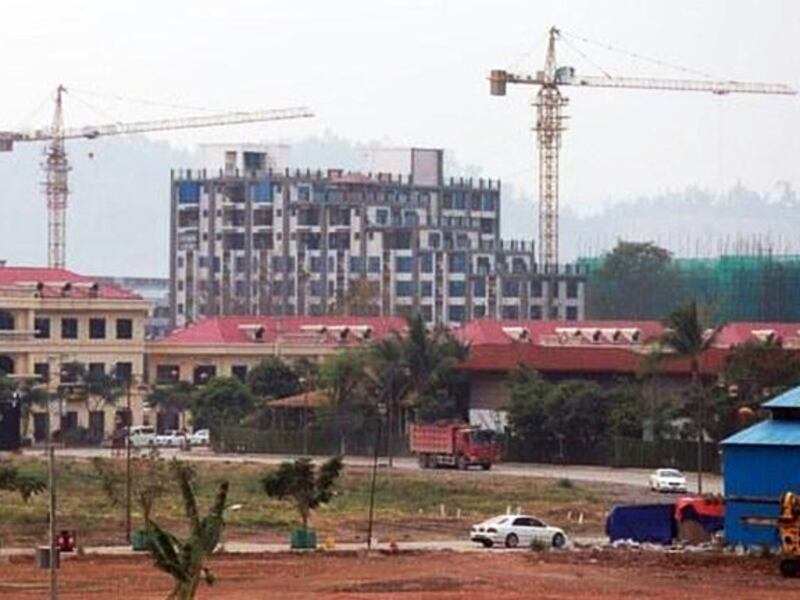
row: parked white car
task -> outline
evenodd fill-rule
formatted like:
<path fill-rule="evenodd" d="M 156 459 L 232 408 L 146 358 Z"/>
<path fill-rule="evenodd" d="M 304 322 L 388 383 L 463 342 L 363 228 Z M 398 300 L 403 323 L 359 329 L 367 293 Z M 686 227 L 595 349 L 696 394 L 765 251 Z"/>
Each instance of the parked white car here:
<path fill-rule="evenodd" d="M 184 448 L 187 444 L 187 437 L 185 433 L 177 430 L 166 430 L 161 434 L 156 435 L 155 440 L 156 445 L 160 447 Z"/>
<path fill-rule="evenodd" d="M 193 446 L 204 446 L 210 444 L 210 429 L 201 429 L 193 432 L 189 439 Z"/>
<path fill-rule="evenodd" d="M 131 447 L 141 448 L 142 447 L 148 447 L 156 444 L 156 433 L 154 428 L 150 426 L 134 426 L 130 428 L 129 436 Z"/>
<path fill-rule="evenodd" d="M 686 478 L 683 473 L 676 469 L 666 468 L 661 469 L 657 469 L 654 473 L 650 475 L 650 487 L 651 491 L 662 492 L 668 492 L 687 493 L 687 483 Z"/>
<path fill-rule="evenodd" d="M 498 516 L 473 526 L 470 533 L 470 540 L 483 544 L 487 548 L 496 544 L 511 548 L 521 546 L 529 546 L 535 543 L 558 548 L 565 546 L 568 540 L 566 534 L 562 529 L 548 525 L 536 518 L 528 515 L 515 514 Z"/>

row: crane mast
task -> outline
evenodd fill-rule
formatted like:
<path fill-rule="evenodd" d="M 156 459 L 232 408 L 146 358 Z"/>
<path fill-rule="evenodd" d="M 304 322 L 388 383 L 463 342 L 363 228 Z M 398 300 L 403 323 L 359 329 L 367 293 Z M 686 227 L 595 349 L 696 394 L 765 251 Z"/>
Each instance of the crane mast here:
<path fill-rule="evenodd" d="M 550 31 L 543 81 L 538 93 L 535 105 L 537 110 L 536 131 L 539 150 L 539 260 L 546 273 L 558 265 L 559 167 L 559 156 L 564 117 L 561 110 L 569 102 L 561 93 L 556 83 L 555 37 L 558 32 L 554 26 Z"/>
<path fill-rule="evenodd" d="M 0 152 L 13 150 L 14 143 L 47 141 L 46 159 L 42 166 L 45 172 L 44 188 L 47 201 L 48 219 L 48 267 L 62 269 L 66 266 L 66 212 L 69 193 L 68 180 L 69 165 L 65 143 L 67 139 L 94 139 L 101 136 L 120 135 L 160 131 L 233 125 L 245 123 L 305 118 L 314 116 L 310 110 L 304 107 L 243 112 L 236 112 L 171 119 L 108 124 L 71 129 L 65 129 L 63 114 L 63 94 L 68 90 L 60 84 L 56 90 L 54 115 L 51 127 L 30 132 L 0 132 Z"/>
<path fill-rule="evenodd" d="M 544 69 L 533 75 L 510 73 L 504 70 L 492 70 L 489 77 L 491 95 L 505 96 L 507 83 L 539 86 L 535 103 L 537 114 L 535 130 L 537 135 L 539 159 L 539 267 L 546 273 L 556 273 L 558 265 L 559 225 L 559 156 L 565 117 L 563 110 L 569 100 L 559 91 L 562 86 L 709 92 L 719 95 L 735 93 L 744 94 L 762 94 L 795 95 L 796 91 L 784 84 L 727 81 L 599 76 L 576 75 L 574 67 L 558 66 L 556 58 L 556 42 L 562 34 L 556 27 L 551 27 L 549 34 Z"/>
<path fill-rule="evenodd" d="M 55 110 L 52 125 L 52 138 L 46 151 L 46 160 L 43 166 L 45 170 L 45 178 L 44 187 L 47 200 L 48 218 L 48 266 L 55 268 L 64 268 L 65 264 L 66 234 L 66 212 L 68 196 L 68 173 L 70 169 L 67 157 L 65 145 L 62 96 L 65 89 L 63 85 L 59 85 L 56 92 Z"/>

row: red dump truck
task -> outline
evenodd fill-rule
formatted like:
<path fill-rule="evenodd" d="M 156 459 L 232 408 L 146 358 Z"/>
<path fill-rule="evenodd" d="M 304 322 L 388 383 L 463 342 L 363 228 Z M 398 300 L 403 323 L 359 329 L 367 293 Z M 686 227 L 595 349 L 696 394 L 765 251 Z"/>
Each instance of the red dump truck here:
<path fill-rule="evenodd" d="M 479 465 L 485 470 L 490 469 L 492 464 L 498 461 L 500 456 L 500 445 L 496 440 L 493 432 L 464 424 L 412 424 L 410 431 L 410 450 L 416 454 L 421 468 L 435 468 L 441 466 L 448 466 L 465 469 L 472 465 Z"/>

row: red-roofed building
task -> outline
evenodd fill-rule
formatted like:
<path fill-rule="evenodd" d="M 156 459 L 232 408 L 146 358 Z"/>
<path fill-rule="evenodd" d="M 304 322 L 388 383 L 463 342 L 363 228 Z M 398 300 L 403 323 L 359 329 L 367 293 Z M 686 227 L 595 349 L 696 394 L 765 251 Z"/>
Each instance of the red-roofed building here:
<path fill-rule="evenodd" d="M 652 358 L 653 346 L 664 332 L 664 326 L 656 321 L 577 321 L 573 322 L 476 320 L 467 324 L 456 333 L 464 341 L 470 344 L 469 358 L 463 366 L 470 374 L 470 407 L 474 409 L 504 410 L 508 402 L 507 377 L 520 365 L 535 369 L 549 379 L 587 378 L 602 381 L 634 378 L 646 372 L 659 376 L 663 387 L 684 385 L 690 378 L 690 366 L 687 360 L 663 359 L 655 364 Z M 701 372 L 707 379 L 715 379 L 723 369 L 726 356 L 732 347 L 748 342 L 780 341 L 785 348 L 800 350 L 800 323 L 731 323 L 718 332 L 710 349 L 703 356 L 700 363 Z"/>
<path fill-rule="evenodd" d="M 344 348 L 352 347 L 396 333 L 402 334 L 406 329 L 406 320 L 393 317 L 360 317 L 338 316 L 302 317 L 227 316 L 209 318 L 184 328 L 175 330 L 165 338 L 147 343 L 148 367 L 151 383 L 184 380 L 200 383 L 214 376 L 233 376 L 244 378 L 249 370 L 268 357 L 279 356 L 291 362 L 301 358 L 317 361 Z"/>
<path fill-rule="evenodd" d="M 15 378 L 32 380 L 47 385 L 52 392 L 63 391 L 63 385 L 73 384 L 73 376 L 65 366 L 77 362 L 94 371 L 115 372 L 136 381 L 144 373 L 144 342 L 148 303 L 138 295 L 118 286 L 96 281 L 68 270 L 34 267 L 20 267 L 0 265 L 0 372 Z M 86 428 L 91 436 L 98 439 L 111 432 L 117 416 L 113 407 L 66 398 L 62 405 L 62 413 L 53 415 L 51 421 L 54 430 Z M 35 408 L 32 431 L 35 442 L 47 438 L 47 416 L 43 409 Z M 134 387 L 132 398 L 133 422 L 142 422 L 141 396 Z"/>

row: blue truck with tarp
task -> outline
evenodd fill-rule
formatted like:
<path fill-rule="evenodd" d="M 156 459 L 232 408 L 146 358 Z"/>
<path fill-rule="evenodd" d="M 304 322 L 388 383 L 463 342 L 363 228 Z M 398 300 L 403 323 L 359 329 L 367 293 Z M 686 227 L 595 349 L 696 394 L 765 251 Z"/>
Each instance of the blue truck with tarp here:
<path fill-rule="evenodd" d="M 714 533 L 722 529 L 724 518 L 724 505 L 720 499 L 687 497 L 671 503 L 638 504 L 634 505 L 618 505 L 611 509 L 606 521 L 606 532 L 610 541 L 627 540 L 642 543 L 650 543 L 668 545 L 680 536 L 682 525 L 693 522 L 709 537 Z"/>

